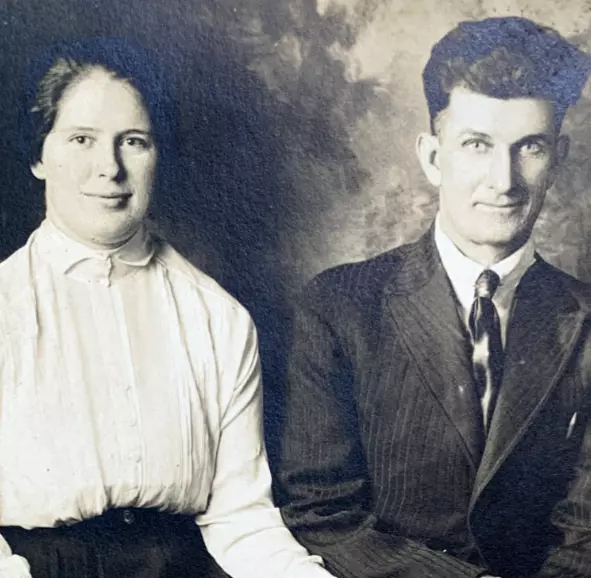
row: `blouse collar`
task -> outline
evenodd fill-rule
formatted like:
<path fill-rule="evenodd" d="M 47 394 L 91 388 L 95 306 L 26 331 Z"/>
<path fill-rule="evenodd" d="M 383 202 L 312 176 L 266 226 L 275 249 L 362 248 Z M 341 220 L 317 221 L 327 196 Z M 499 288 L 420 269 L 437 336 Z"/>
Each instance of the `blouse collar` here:
<path fill-rule="evenodd" d="M 112 279 L 123 276 L 149 264 L 153 257 L 155 252 L 154 244 L 151 236 L 142 223 L 137 232 L 123 245 L 114 249 L 102 250 L 93 249 L 72 239 L 64 233 L 47 218 L 39 228 L 36 237 L 36 243 L 40 256 L 46 260 L 62 274 L 85 281 L 95 281 L 109 285 Z"/>

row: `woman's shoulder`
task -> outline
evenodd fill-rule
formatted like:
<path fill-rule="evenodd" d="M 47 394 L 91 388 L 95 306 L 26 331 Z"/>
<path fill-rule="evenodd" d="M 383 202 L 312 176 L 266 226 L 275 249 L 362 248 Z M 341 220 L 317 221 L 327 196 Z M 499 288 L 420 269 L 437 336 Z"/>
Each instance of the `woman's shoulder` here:
<path fill-rule="evenodd" d="M 156 239 L 157 249 L 155 255 L 156 260 L 166 269 L 173 284 L 180 284 L 196 292 L 206 301 L 219 307 L 233 312 L 238 315 L 248 315 L 245 308 L 214 279 L 196 266 L 178 252 L 174 247 L 164 240 Z"/>
<path fill-rule="evenodd" d="M 27 291 L 27 289 L 31 284 L 32 269 L 29 244 L 31 240 L 0 263 L 0 308 L 20 299 Z"/>

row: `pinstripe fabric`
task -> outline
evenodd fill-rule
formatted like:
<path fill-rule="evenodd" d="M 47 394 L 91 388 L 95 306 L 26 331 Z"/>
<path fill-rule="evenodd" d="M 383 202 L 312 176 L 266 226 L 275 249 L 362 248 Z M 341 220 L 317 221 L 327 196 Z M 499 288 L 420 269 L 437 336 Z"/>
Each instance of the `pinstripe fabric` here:
<path fill-rule="evenodd" d="M 435 251 L 431 231 L 422 240 L 365 262 L 336 268 L 317 277 L 305 291 L 298 309 L 286 391 L 286 420 L 276 489 L 286 523 L 309 550 L 324 557 L 328 569 L 342 578 L 437 577 L 475 576 L 484 571 L 505 576 L 556 575 L 591 576 L 591 431 L 588 427 L 591 346 L 585 321 L 589 296 L 586 288 L 540 260 L 529 270 L 519 287 L 507 341 L 505 375 L 481 462 L 478 453 L 478 423 L 480 408 L 471 377 L 470 339 L 458 317 L 450 285 Z"/>

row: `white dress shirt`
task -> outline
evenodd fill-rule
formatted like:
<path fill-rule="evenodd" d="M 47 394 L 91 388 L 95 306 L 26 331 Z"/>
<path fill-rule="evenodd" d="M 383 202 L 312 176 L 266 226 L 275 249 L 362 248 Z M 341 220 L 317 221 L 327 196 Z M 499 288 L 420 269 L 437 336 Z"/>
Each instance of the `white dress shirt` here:
<path fill-rule="evenodd" d="M 22 248 L 0 265 L 0 526 L 46 527 L 88 519 L 114 507 L 145 507 L 195 515 L 207 548 L 223 569 L 234 578 L 326 578 L 331 575 L 292 537 L 272 503 L 269 471 L 262 433 L 261 378 L 255 328 L 247 312 L 215 282 L 184 259 L 167 244 L 153 238 L 142 228 L 126 245 L 114 251 L 96 252 L 67 238 L 46 220 Z M 25 574 L 26 565 L 0 536 L 0 576 Z"/>
<path fill-rule="evenodd" d="M 467 328 L 470 313 L 474 299 L 476 281 L 479 276 L 486 268 L 463 254 L 441 228 L 439 214 L 436 218 L 434 236 L 436 246 L 444 268 L 447 274 L 459 303 L 461 316 Z M 499 276 L 500 282 L 492 300 L 496 307 L 500 323 L 503 346 L 506 342 L 508 324 L 515 292 L 524 274 L 535 261 L 535 255 L 533 243 L 530 238 L 520 249 L 501 261 L 488 268 L 493 271 Z"/>

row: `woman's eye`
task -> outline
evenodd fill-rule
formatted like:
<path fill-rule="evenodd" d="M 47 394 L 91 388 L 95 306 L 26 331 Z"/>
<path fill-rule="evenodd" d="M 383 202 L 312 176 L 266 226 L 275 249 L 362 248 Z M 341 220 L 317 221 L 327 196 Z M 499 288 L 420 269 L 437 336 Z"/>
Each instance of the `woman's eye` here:
<path fill-rule="evenodd" d="M 144 150 L 150 148 L 151 144 L 149 140 L 143 137 L 134 136 L 130 136 L 123 139 L 123 145 L 131 148 L 136 149 Z"/>
<path fill-rule="evenodd" d="M 69 141 L 73 143 L 81 146 L 82 147 L 89 147 L 92 141 L 90 137 L 86 135 L 74 135 Z"/>

